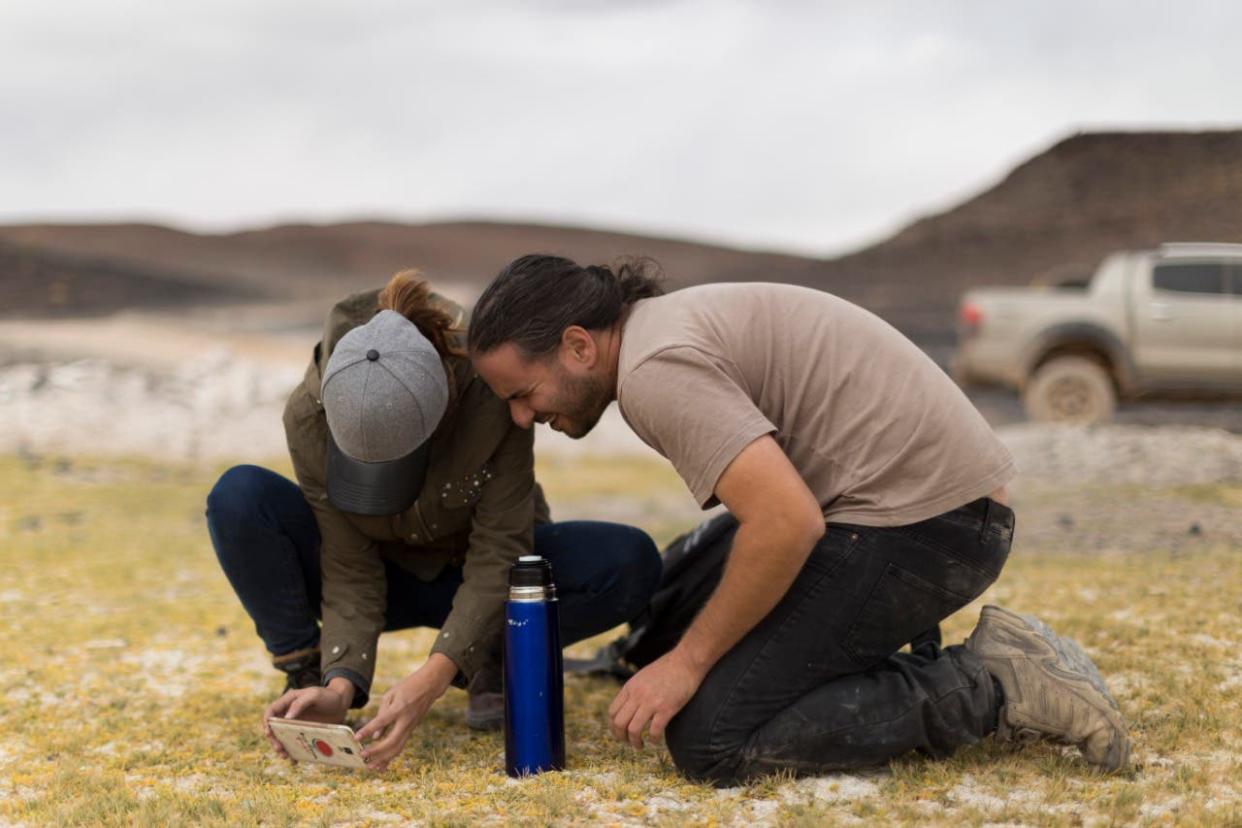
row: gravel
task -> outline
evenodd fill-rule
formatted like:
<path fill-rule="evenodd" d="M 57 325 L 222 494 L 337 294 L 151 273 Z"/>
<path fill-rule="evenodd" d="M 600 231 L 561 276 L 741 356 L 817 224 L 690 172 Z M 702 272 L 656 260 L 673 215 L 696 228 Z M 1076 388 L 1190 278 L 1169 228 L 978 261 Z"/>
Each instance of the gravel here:
<path fill-rule="evenodd" d="M 301 378 L 301 368 L 249 362 L 222 348 L 189 361 L 170 373 L 120 365 L 97 359 L 64 362 L 8 364 L 0 368 L 0 451 L 102 455 L 143 455 L 172 460 L 265 459 L 283 455 L 286 447 L 280 417 L 287 394 Z M 1242 436 L 1217 428 L 1186 425 L 1146 425 L 1112 424 L 1088 428 L 1021 423 L 998 426 L 998 434 L 1014 453 L 1020 473 L 1015 491 L 1124 486 L 1150 488 L 1242 482 Z M 543 428 L 539 432 L 539 451 L 557 453 L 651 453 L 628 430 L 613 408 L 588 439 L 576 442 Z"/>
<path fill-rule="evenodd" d="M 1214 483 L 1242 482 L 1242 437 L 1221 429 L 1178 425 L 1146 426 L 1113 424 L 1086 428 L 1026 423 L 1000 427 L 997 432 L 1014 454 L 1020 476 L 1019 487 L 1028 483 L 1064 486 L 1140 486 L 1153 488 Z"/>

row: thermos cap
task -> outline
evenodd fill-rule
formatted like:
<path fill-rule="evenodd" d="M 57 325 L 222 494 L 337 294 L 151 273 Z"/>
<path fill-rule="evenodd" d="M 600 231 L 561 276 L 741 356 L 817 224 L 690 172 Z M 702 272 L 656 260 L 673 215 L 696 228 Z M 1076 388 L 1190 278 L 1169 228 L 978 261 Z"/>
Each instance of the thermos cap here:
<path fill-rule="evenodd" d="M 548 587 L 552 585 L 552 571 L 550 563 L 539 555 L 521 556 L 510 570 L 509 585 L 513 587 Z"/>

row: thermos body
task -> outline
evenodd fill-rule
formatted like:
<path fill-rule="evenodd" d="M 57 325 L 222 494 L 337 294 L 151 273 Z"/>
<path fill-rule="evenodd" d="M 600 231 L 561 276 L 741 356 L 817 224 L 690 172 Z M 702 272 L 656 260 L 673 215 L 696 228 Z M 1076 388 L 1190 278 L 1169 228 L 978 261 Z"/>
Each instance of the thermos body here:
<path fill-rule="evenodd" d="M 563 665 L 559 634 L 558 606 L 549 562 L 537 556 L 524 556 L 511 570 L 509 599 L 506 603 L 504 641 L 504 676 L 506 771 L 511 776 L 523 776 L 551 770 L 562 770 L 565 765 L 563 700 Z"/>

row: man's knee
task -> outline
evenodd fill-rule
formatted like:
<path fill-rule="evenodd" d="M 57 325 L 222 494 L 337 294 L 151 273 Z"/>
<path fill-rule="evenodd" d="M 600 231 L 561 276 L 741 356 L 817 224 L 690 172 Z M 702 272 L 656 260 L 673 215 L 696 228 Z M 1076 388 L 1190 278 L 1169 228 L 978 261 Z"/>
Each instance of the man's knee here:
<path fill-rule="evenodd" d="M 714 746 L 709 728 L 691 712 L 684 711 L 670 723 L 665 735 L 666 744 L 676 767 L 681 774 L 692 781 L 710 784 L 716 787 L 728 787 L 739 784 L 738 769 L 741 764 L 742 746 Z"/>

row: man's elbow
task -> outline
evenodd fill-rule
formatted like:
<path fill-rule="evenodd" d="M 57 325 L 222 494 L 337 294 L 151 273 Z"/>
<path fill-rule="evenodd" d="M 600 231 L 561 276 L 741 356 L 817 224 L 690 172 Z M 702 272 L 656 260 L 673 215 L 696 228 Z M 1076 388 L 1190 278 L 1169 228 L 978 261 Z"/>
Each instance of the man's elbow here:
<path fill-rule="evenodd" d="M 804 543 L 808 548 L 812 547 L 822 539 L 826 531 L 826 525 L 822 514 L 817 509 L 813 514 L 809 514 L 804 515 L 802 523 L 803 523 Z"/>
<path fill-rule="evenodd" d="M 782 523 L 788 535 L 791 545 L 804 550 L 810 550 L 824 536 L 826 528 L 824 519 L 816 504 L 815 508 L 806 508 L 789 511 L 783 518 Z"/>
<path fill-rule="evenodd" d="M 808 492 L 806 498 L 769 498 L 763 503 L 754 505 L 747 509 L 738 509 L 734 512 L 743 528 L 761 538 L 768 544 L 774 544 L 792 553 L 807 553 L 825 534 L 826 524 L 818 503 Z"/>

